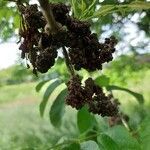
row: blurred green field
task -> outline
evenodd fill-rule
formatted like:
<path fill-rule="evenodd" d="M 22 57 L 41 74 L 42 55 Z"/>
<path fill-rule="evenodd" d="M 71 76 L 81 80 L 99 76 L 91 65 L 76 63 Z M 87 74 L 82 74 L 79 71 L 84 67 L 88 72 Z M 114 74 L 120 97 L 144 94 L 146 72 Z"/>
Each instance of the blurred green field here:
<path fill-rule="evenodd" d="M 63 120 L 62 128 L 57 129 L 51 125 L 49 120 L 48 113 L 50 107 L 52 102 L 50 98 L 44 118 L 40 117 L 39 109 L 39 105 L 43 95 L 42 91 L 36 94 L 35 87 L 39 81 L 31 81 L 29 82 L 24 82 L 17 84 L 6 84 L 0 87 L 0 136 L 1 134 L 0 143 L 0 150 L 43 150 L 47 149 L 58 142 L 63 140 L 63 137 L 77 137 L 79 132 L 77 128 L 76 121 L 76 111 L 68 106 Z M 143 94 L 145 101 L 142 109 L 136 100 L 136 99 L 127 93 L 115 91 L 114 93 L 116 98 L 118 98 L 121 104 L 121 110 L 131 117 L 132 121 L 129 123 L 133 126 L 141 121 L 139 115 L 144 109 L 148 114 L 150 110 L 150 86 L 149 88 L 150 82 L 149 78 L 150 76 L 150 71 L 146 66 L 146 68 L 134 71 L 129 71 L 123 72 L 122 76 L 123 80 L 119 82 L 116 78 L 120 76 L 121 70 L 117 71 L 111 68 L 106 69 L 103 73 L 110 77 L 110 83 L 116 85 L 122 86 L 139 93 Z"/>
<path fill-rule="evenodd" d="M 40 118 L 39 107 L 40 100 L 42 97 L 42 93 L 40 94 L 35 93 L 34 88 L 36 84 L 37 83 L 24 83 L 19 85 L 15 85 L 5 86 L 0 91 L 0 95 L 2 95 L 0 101 L 0 136 L 1 134 L 0 143 L 0 150 L 33 150 L 37 149 L 40 150 L 45 149 L 50 147 L 58 141 L 62 137 L 67 135 L 68 133 L 68 136 L 73 136 L 77 134 L 75 124 L 75 119 L 69 119 L 73 117 L 75 112 L 71 110 L 69 110 L 69 112 L 73 112 L 69 115 L 66 115 L 66 117 L 64 117 L 64 122 L 62 128 L 59 129 L 61 130 L 56 130 L 50 123 L 49 118 L 48 120 L 48 116 L 47 112 L 44 118 Z M 49 103 L 49 108 L 51 104 L 52 103 Z M 8 94 L 8 91 L 10 91 L 10 94 Z M 48 109 L 47 107 L 47 111 L 48 113 Z"/>
<path fill-rule="evenodd" d="M 20 101 L 24 99 L 38 99 L 37 94 L 34 88 L 35 88 L 35 87 L 37 83 L 36 82 L 33 82 L 29 83 L 24 83 L 17 85 L 6 85 L 2 87 L 0 87 L 0 102 L 1 104 L 4 103 L 16 101 L 20 100 Z"/>

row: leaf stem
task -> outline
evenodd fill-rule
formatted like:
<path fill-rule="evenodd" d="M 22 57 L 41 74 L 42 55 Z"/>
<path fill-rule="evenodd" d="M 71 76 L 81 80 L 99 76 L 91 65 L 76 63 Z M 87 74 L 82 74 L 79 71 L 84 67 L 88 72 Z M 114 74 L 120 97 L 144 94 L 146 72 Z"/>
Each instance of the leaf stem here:
<path fill-rule="evenodd" d="M 72 76 L 76 75 L 75 74 L 74 69 L 70 61 L 66 48 L 63 46 L 62 49 L 63 49 L 63 53 L 65 58 L 66 65 Z"/>
<path fill-rule="evenodd" d="M 84 141 L 89 140 L 92 138 L 97 137 L 97 136 L 103 134 L 101 133 L 98 133 L 94 134 L 90 136 L 84 138 L 78 139 L 74 139 L 63 142 L 64 143 L 57 144 L 47 149 L 48 150 L 54 149 L 68 144 L 78 143 L 79 144 Z"/>
<path fill-rule="evenodd" d="M 131 131 L 131 130 L 128 124 L 124 118 L 123 118 L 121 114 L 121 119 L 122 123 L 129 132 Z"/>

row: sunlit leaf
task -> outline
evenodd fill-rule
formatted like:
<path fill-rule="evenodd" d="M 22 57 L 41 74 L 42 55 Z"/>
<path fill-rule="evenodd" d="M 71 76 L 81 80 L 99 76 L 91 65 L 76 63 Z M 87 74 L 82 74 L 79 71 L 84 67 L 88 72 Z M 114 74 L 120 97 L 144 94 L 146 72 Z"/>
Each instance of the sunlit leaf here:
<path fill-rule="evenodd" d="M 52 82 L 47 88 L 44 94 L 42 102 L 40 104 L 40 112 L 41 116 L 43 116 L 46 105 L 51 94 L 55 88 L 59 85 L 60 85 L 61 81 L 59 80 L 55 80 L 57 81 Z"/>
<path fill-rule="evenodd" d="M 112 138 L 105 134 L 102 134 L 97 137 L 97 141 L 105 148 L 103 149 L 110 150 L 119 150 L 119 148 L 117 144 Z"/>
<path fill-rule="evenodd" d="M 77 0 L 71 0 L 71 3 L 73 11 L 73 16 L 78 18 L 81 10 L 79 4 Z"/>
<path fill-rule="evenodd" d="M 135 1 L 131 2 L 128 6 L 128 7 L 133 9 L 136 10 L 140 10 L 144 9 L 142 10 L 150 9 L 150 2 L 140 1 Z"/>
<path fill-rule="evenodd" d="M 103 75 L 100 75 L 102 76 L 98 76 L 95 80 L 95 83 L 98 85 L 103 87 L 104 85 L 105 87 L 109 85 L 110 80 L 107 76 Z"/>
<path fill-rule="evenodd" d="M 117 86 L 113 85 L 110 85 L 106 87 L 108 91 L 109 90 L 119 90 L 124 91 L 132 95 L 137 99 L 139 103 L 143 104 L 144 100 L 144 99 L 143 95 L 140 94 L 132 91 L 128 89 Z"/>
<path fill-rule="evenodd" d="M 136 138 L 132 137 L 131 133 L 129 133 L 129 131 L 123 126 L 118 125 L 113 127 L 112 127 L 108 129 L 107 134 L 116 142 L 119 147 L 119 149 L 124 150 L 140 150 L 140 146 Z"/>
<path fill-rule="evenodd" d="M 149 2 L 136 1 L 132 2 L 128 4 L 111 5 L 103 5 L 93 14 L 94 15 L 86 19 L 91 19 L 93 18 L 105 16 L 111 13 L 116 12 L 126 12 L 124 11 L 129 12 L 134 10 L 138 11 L 139 10 L 145 10 L 150 9 L 150 4 Z"/>
<path fill-rule="evenodd" d="M 100 7 L 100 9 L 95 12 L 93 16 L 96 17 L 104 16 L 111 12 L 115 7 L 115 5 L 104 5 Z"/>
<path fill-rule="evenodd" d="M 88 7 L 83 13 L 82 15 L 81 13 L 80 19 L 86 19 L 86 17 L 92 16 L 94 12 L 93 8 L 97 5 L 96 4 L 97 0 L 93 0 L 92 2 Z"/>
<path fill-rule="evenodd" d="M 37 93 L 38 92 L 42 89 L 41 88 L 50 80 L 44 80 L 46 81 L 42 81 L 37 84 L 35 88 Z"/>
<path fill-rule="evenodd" d="M 81 150 L 100 150 L 98 145 L 95 141 L 89 140 L 90 141 L 86 141 L 82 143 L 81 144 Z"/>
<path fill-rule="evenodd" d="M 94 118 L 89 112 L 86 107 L 84 107 L 78 111 L 77 118 L 77 122 L 79 130 L 81 133 L 85 132 L 89 129 L 93 127 L 94 123 Z"/>
<path fill-rule="evenodd" d="M 64 113 L 65 109 L 65 98 L 67 94 L 67 89 L 63 89 L 56 97 L 55 100 L 52 105 L 49 113 L 50 120 L 52 124 L 56 127 L 59 127 L 61 124 L 62 117 Z M 58 90 L 54 91 L 57 92 L 57 91 Z"/>
<path fill-rule="evenodd" d="M 81 8 L 82 12 L 84 12 L 86 8 L 86 2 L 85 4 L 84 0 L 82 0 L 81 4 Z"/>

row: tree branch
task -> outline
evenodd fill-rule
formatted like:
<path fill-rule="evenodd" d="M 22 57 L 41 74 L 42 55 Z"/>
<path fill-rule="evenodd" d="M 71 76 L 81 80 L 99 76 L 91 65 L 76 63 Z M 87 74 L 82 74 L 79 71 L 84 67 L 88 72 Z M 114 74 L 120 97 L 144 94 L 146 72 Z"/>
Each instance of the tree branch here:
<path fill-rule="evenodd" d="M 51 33 L 55 33 L 54 34 L 58 32 L 60 29 L 60 28 L 57 23 L 53 15 L 53 13 L 50 7 L 48 0 L 38 0 L 42 9 L 44 17 L 45 17 L 48 23 L 48 25 L 50 28 Z M 66 64 L 68 69 L 71 74 L 72 75 L 76 74 L 74 73 L 74 69 L 72 65 L 71 64 L 68 54 L 65 47 L 63 45 L 62 50 L 63 48 L 63 53 L 65 58 Z"/>
<path fill-rule="evenodd" d="M 43 13 L 43 14 L 45 17 L 47 21 L 50 28 L 50 31 L 53 33 L 57 33 L 59 29 L 59 27 L 54 17 L 51 9 L 49 4 L 48 0 L 38 0 L 42 9 Z"/>

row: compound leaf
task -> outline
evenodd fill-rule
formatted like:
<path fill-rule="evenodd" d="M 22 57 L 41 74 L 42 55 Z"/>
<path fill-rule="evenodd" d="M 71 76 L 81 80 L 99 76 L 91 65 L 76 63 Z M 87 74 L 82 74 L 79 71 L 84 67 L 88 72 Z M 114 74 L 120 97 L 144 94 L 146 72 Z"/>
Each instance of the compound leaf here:
<path fill-rule="evenodd" d="M 65 109 L 65 98 L 67 94 L 67 90 L 66 88 L 62 90 L 56 97 L 51 107 L 49 114 L 50 120 L 52 124 L 56 127 L 59 127 L 61 124 L 62 117 L 64 113 Z M 57 90 L 55 91 L 53 92 L 55 92 L 59 93 L 58 92 Z"/>
<path fill-rule="evenodd" d="M 43 116 L 45 108 L 46 108 L 46 105 L 51 94 L 56 87 L 61 84 L 61 81 L 59 80 L 55 80 L 54 82 L 50 83 L 50 84 L 47 88 L 44 94 L 42 102 L 40 104 L 40 112 L 41 116 Z"/>

